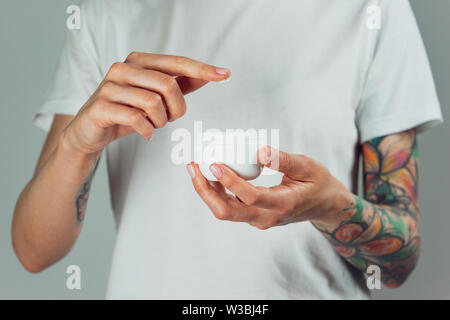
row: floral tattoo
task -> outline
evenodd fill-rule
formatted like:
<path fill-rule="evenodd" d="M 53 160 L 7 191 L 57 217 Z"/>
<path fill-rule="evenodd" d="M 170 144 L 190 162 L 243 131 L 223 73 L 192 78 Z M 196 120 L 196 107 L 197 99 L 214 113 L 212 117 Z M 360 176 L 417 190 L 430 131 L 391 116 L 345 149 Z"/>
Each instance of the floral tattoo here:
<path fill-rule="evenodd" d="M 369 265 L 376 265 L 380 267 L 382 280 L 387 287 L 396 287 L 403 283 L 414 267 L 419 256 L 420 238 L 418 230 L 419 218 L 417 187 L 418 165 L 418 151 L 415 130 L 410 130 L 402 133 L 390 135 L 374 139 L 363 144 L 362 151 L 364 162 L 364 199 L 354 195 L 354 200 L 342 211 L 343 219 L 337 228 L 331 228 L 318 224 L 314 224 L 328 239 L 334 246 L 336 251 L 349 262 L 360 270 L 366 270 Z"/>

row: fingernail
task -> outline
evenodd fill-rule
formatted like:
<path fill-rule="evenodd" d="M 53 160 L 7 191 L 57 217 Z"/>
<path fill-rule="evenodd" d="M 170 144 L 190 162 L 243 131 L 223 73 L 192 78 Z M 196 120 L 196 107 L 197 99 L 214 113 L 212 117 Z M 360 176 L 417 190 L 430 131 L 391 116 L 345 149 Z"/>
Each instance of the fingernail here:
<path fill-rule="evenodd" d="M 195 170 L 192 164 L 188 164 L 187 166 L 187 170 L 189 175 L 192 179 L 195 178 Z"/>
<path fill-rule="evenodd" d="M 216 73 L 221 75 L 225 75 L 229 73 L 230 73 L 229 69 L 225 68 L 216 68 Z"/>
<path fill-rule="evenodd" d="M 223 174 L 222 169 L 215 165 L 211 165 L 210 168 L 210 170 L 216 178 L 221 178 Z"/>

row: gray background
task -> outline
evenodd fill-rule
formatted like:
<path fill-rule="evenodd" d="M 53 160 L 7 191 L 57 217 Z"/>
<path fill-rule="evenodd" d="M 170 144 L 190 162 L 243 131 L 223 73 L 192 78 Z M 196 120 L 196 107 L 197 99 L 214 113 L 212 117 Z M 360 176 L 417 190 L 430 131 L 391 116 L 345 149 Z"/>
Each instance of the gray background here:
<path fill-rule="evenodd" d="M 45 136 L 43 132 L 31 125 L 31 120 L 52 77 L 65 37 L 66 7 L 80 2 L 75 0 L 1 0 L 0 5 L 0 128 L 1 140 L 0 174 L 0 299 L 33 299 L 38 298 L 83 299 L 104 298 L 115 235 L 115 227 L 110 207 L 105 164 L 102 162 L 92 188 L 87 216 L 82 234 L 73 250 L 60 262 L 37 276 L 29 274 L 21 267 L 12 250 L 10 238 L 10 226 L 15 202 L 20 192 L 31 176 Z M 412 298 L 450 298 L 450 237 L 448 230 L 450 223 L 449 207 L 450 191 L 450 150 L 449 145 L 450 125 L 447 123 L 419 137 L 421 164 L 420 200 L 421 204 L 423 245 L 421 258 L 418 266 L 405 285 L 396 290 L 384 289 L 374 293 L 375 298 L 399 299 Z M 412 3 L 428 50 L 445 118 L 447 117 L 450 100 L 450 0 L 413 0 Z M 72 264 L 80 265 L 82 272 L 82 290 L 68 291 L 65 286 L 66 268 Z"/>

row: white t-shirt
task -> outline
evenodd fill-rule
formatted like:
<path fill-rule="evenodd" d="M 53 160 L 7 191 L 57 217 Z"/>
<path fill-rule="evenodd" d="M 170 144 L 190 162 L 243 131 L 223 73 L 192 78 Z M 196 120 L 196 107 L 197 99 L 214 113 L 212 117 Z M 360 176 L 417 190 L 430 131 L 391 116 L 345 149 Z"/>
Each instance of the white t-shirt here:
<path fill-rule="evenodd" d="M 117 238 L 107 294 L 107 298 L 168 298 L 251 299 L 368 298 L 362 274 L 347 265 L 309 221 L 261 231 L 246 224 L 217 220 L 195 192 L 185 166 L 171 162 L 171 151 L 177 143 L 171 139 L 175 129 L 194 130 L 194 121 L 202 121 L 203 129 L 279 129 L 280 148 L 286 152 L 306 154 L 327 166 L 331 173 L 350 189 L 356 191 L 357 145 L 369 139 L 417 127 L 419 132 L 443 120 L 425 50 L 409 3 L 405 0 L 348 0 L 274 0 L 270 1 L 166 0 L 92 0 L 84 2 L 81 13 L 82 25 L 80 30 L 70 31 L 54 82 L 34 123 L 47 130 L 55 113 L 76 114 L 101 81 L 112 63 L 123 60 L 133 51 L 181 55 L 232 69 L 232 80 L 226 83 L 212 83 L 187 97 L 188 111 L 184 117 L 157 131 L 150 143 L 135 135 L 113 142 L 106 150 L 113 208 L 117 224 Z M 369 28 L 367 22 L 372 16 L 366 12 L 371 4 L 381 7 L 381 30 Z M 258 185 L 274 185 L 280 182 L 281 174 L 261 176 L 254 182 Z"/>

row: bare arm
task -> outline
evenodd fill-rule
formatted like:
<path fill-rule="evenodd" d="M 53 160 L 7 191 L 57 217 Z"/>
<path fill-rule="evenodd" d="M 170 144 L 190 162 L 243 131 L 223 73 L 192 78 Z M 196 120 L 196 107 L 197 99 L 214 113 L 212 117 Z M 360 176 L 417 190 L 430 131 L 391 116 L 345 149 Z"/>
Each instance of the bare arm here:
<path fill-rule="evenodd" d="M 15 252 L 24 267 L 31 272 L 39 272 L 61 259 L 70 251 L 80 232 L 86 209 L 90 187 L 101 153 L 110 142 L 137 132 L 146 140 L 150 140 L 156 128 L 163 128 L 169 121 L 173 121 L 183 116 L 186 111 L 185 95 L 200 88 L 210 81 L 223 81 L 231 75 L 229 70 L 212 66 L 184 57 L 139 53 L 135 52 L 129 55 L 125 63 L 116 63 L 111 67 L 104 80 L 75 117 L 65 116 L 56 116 L 33 177 L 21 194 L 16 205 L 12 226 L 12 241 Z"/>
<path fill-rule="evenodd" d="M 76 153 L 64 146 L 61 136 L 63 130 L 74 117 L 70 116 L 56 115 L 39 160 L 33 177 L 21 194 L 17 202 L 12 227 L 12 238 L 14 248 L 21 262 L 28 271 L 37 272 L 61 259 L 73 246 L 81 230 L 81 223 L 83 219 L 91 180 L 100 152 L 86 155 L 81 153 Z"/>

